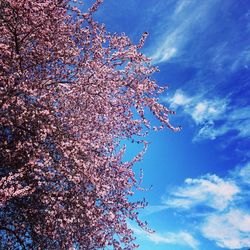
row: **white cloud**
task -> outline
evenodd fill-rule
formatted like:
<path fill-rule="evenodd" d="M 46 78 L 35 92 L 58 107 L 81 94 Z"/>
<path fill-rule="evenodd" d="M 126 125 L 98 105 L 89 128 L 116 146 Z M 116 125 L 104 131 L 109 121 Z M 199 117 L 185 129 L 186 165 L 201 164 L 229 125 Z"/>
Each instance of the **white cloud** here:
<path fill-rule="evenodd" d="M 162 47 L 158 48 L 158 49 L 155 54 L 150 57 L 155 61 L 161 62 L 166 61 L 170 59 L 176 55 L 177 49 L 170 44 L 174 44 L 170 41 L 174 38 L 170 37 L 170 40 L 167 39 Z"/>
<path fill-rule="evenodd" d="M 178 50 L 176 45 L 177 45 L 176 41 L 178 40 L 178 30 L 173 32 L 167 34 L 167 35 L 161 43 L 156 49 L 152 55 L 150 56 L 155 63 L 158 63 L 166 61 L 172 58 L 177 54 L 177 50 Z"/>
<path fill-rule="evenodd" d="M 208 174 L 202 177 L 194 179 L 188 178 L 183 185 L 168 193 L 167 197 L 163 198 L 163 204 L 173 209 L 178 208 L 184 218 L 187 216 L 187 221 L 191 214 L 192 220 L 198 221 L 198 225 L 196 229 L 204 237 L 215 242 L 215 244 L 221 247 L 229 249 L 239 249 L 250 246 L 250 217 L 249 208 L 250 194 L 248 189 L 250 182 L 250 162 L 247 162 L 246 164 L 236 168 L 223 178 L 214 175 Z M 199 210 L 202 205 L 203 209 Z"/>
<path fill-rule="evenodd" d="M 249 185 L 250 185 L 250 162 L 247 162 L 246 164 L 238 166 L 235 170 L 231 171 L 231 175 L 235 178 L 238 179 L 238 182 L 242 182 L 242 184 Z"/>
<path fill-rule="evenodd" d="M 211 99 L 205 97 L 205 94 L 196 95 L 192 96 L 186 94 L 186 93 L 178 88 L 172 98 L 163 98 L 162 101 L 170 103 L 170 106 L 174 109 L 180 107 L 186 115 L 192 118 L 192 119 L 198 127 L 199 129 L 197 133 L 194 138 L 194 141 L 205 139 L 210 139 L 212 140 L 229 132 L 233 131 L 237 132 L 236 133 L 235 137 L 247 138 L 250 137 L 250 107 L 235 107 L 229 105 L 230 101 L 228 98 L 223 98 L 215 97 Z"/>
<path fill-rule="evenodd" d="M 231 209 L 228 213 L 216 214 L 211 215 L 207 217 L 204 223 L 201 228 L 201 231 L 205 237 L 211 240 L 215 241 L 218 246 L 230 249 L 240 249 L 244 247 L 250 247 L 250 214 L 242 210 L 238 209 Z"/>
<path fill-rule="evenodd" d="M 205 51 L 203 46 L 208 44 L 207 35 L 210 31 L 212 37 L 214 35 L 210 30 L 215 30 L 219 27 L 224 27 L 224 25 L 222 24 L 218 26 L 217 19 L 219 12 L 221 12 L 221 7 L 218 1 L 214 0 L 205 1 L 193 0 L 175 0 L 175 8 L 171 10 L 171 14 L 166 13 L 164 14 L 166 4 L 160 6 L 157 10 L 160 16 L 164 16 L 166 17 L 161 19 L 161 23 L 155 26 L 157 43 L 155 42 L 149 51 L 150 57 L 153 59 L 154 63 L 160 63 L 168 61 L 174 58 L 181 60 L 183 64 L 192 65 L 198 68 L 202 71 L 209 68 L 216 72 L 233 72 L 239 68 L 248 67 L 250 59 L 250 55 L 249 44 L 242 40 L 240 49 L 234 46 L 239 40 L 239 36 L 244 33 L 239 34 L 238 26 L 236 24 L 232 29 L 224 29 L 225 33 L 222 40 L 216 41 L 206 47 Z M 223 6 L 225 14 L 232 8 L 234 8 L 231 1 L 227 1 Z M 228 19 L 221 19 L 223 24 L 227 24 Z M 232 32 L 236 35 L 232 38 Z M 249 33 L 246 29 L 245 34 Z"/>
<path fill-rule="evenodd" d="M 250 107 L 248 107 L 248 110 L 249 116 L 244 116 L 245 110 L 245 108 L 237 108 L 236 106 L 237 111 L 237 115 L 235 115 L 235 110 L 227 110 L 229 111 L 223 114 L 218 117 L 213 117 L 213 118 L 212 122 L 208 123 L 209 122 L 205 122 L 198 132 L 194 140 L 209 139 L 215 139 L 220 136 L 226 134 L 231 131 L 235 131 L 236 133 L 235 137 L 244 138 L 249 138 L 250 136 L 250 125 L 249 127 L 250 119 Z M 221 125 L 215 125 L 216 120 L 217 121 L 222 121 Z"/>
<path fill-rule="evenodd" d="M 196 206 L 201 205 L 209 207 L 221 211 L 228 207 L 229 203 L 233 201 L 235 195 L 239 193 L 240 189 L 233 181 L 229 180 L 224 180 L 220 178 L 215 175 L 207 175 L 197 179 L 189 179 L 191 178 L 185 180 L 185 185 L 181 187 L 177 188 L 177 190 L 171 193 L 170 197 L 163 199 L 163 203 L 168 206 L 178 208 L 185 209 L 189 209 Z"/>
<path fill-rule="evenodd" d="M 176 15 L 180 14 L 180 12 L 184 11 L 191 2 L 192 1 L 186 0 L 184 1 L 178 1 L 176 6 L 174 14 Z"/>
<path fill-rule="evenodd" d="M 191 234 L 185 231 L 173 232 L 161 233 L 163 234 L 157 233 L 149 233 L 139 228 L 131 227 L 131 228 L 134 232 L 136 234 L 156 244 L 163 244 L 182 245 L 187 246 L 192 249 L 198 249 L 199 243 L 199 241 L 194 238 Z"/>
<path fill-rule="evenodd" d="M 199 244 L 197 240 L 190 234 L 184 231 L 181 231 L 177 233 L 166 233 L 161 235 L 159 234 L 152 234 L 148 235 L 148 238 L 152 241 L 156 243 L 175 244 L 180 245 L 184 245 L 188 246 L 193 249 L 197 249 Z"/>
<path fill-rule="evenodd" d="M 145 207 L 143 211 L 142 212 L 143 215 L 148 215 L 163 211 L 164 209 L 165 211 L 168 207 L 165 205 L 152 205 L 154 206 L 149 206 Z"/>
<path fill-rule="evenodd" d="M 220 115 L 226 110 L 226 100 L 214 99 L 213 100 L 209 100 L 199 101 L 197 103 L 196 102 L 192 108 L 191 106 L 189 111 L 194 121 L 198 124 L 206 123 L 209 122 L 220 119 Z"/>
<path fill-rule="evenodd" d="M 246 184 L 250 184 L 250 162 L 248 163 L 243 167 L 241 169 L 239 172 L 239 176 L 242 178 L 243 182 L 248 183 Z"/>
<path fill-rule="evenodd" d="M 188 97 L 182 92 L 184 91 L 178 90 L 177 90 L 172 98 L 168 99 L 170 100 L 165 99 L 165 101 L 170 102 L 172 106 L 176 107 L 179 106 L 183 106 L 189 104 L 192 100 L 193 99 Z"/>
<path fill-rule="evenodd" d="M 205 28 L 208 21 L 207 17 L 209 13 L 213 8 L 215 1 L 209 1 L 199 2 L 198 5 L 196 1 L 180 0 L 176 2 L 176 6 L 174 11 L 172 15 L 167 19 L 166 23 L 172 24 L 167 27 L 164 21 L 159 28 L 162 29 L 161 36 L 158 40 L 157 48 L 153 48 L 153 52 L 151 53 L 151 57 L 155 63 L 159 63 L 167 61 L 174 57 L 178 55 L 178 51 L 182 50 L 182 49 L 187 43 L 191 39 L 192 30 L 201 28 L 200 24 L 203 23 L 203 28 Z"/>
<path fill-rule="evenodd" d="M 163 101 L 170 103 L 171 107 L 173 108 L 182 107 L 182 108 L 186 114 L 190 115 L 197 125 L 198 124 L 204 124 L 208 122 L 212 122 L 216 120 L 222 119 L 223 113 L 227 110 L 228 100 L 226 99 L 215 98 L 211 99 L 204 98 L 204 96 L 202 95 L 189 96 L 182 91 L 183 90 L 177 89 L 173 97 L 169 99 L 163 99 Z"/>

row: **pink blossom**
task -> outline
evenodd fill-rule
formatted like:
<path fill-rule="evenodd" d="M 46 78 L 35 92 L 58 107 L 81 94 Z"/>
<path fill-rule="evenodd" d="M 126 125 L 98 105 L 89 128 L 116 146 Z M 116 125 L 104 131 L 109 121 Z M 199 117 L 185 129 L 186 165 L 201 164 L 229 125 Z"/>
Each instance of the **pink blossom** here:
<path fill-rule="evenodd" d="M 9 244 L 14 249 L 24 248 L 31 249 L 73 249 L 75 243 L 82 249 L 95 249 L 112 246 L 116 249 L 135 249 L 133 233 L 127 223 L 128 219 L 135 220 L 141 227 L 148 228 L 138 218 L 137 209 L 146 206 L 146 201 L 130 202 L 128 195 L 133 195 L 134 188 L 139 188 L 142 176 L 138 178 L 133 171 L 134 164 L 142 159 L 147 147 L 144 137 L 151 128 L 151 123 L 146 116 L 145 108 L 151 110 L 162 126 L 178 130 L 169 123 L 168 116 L 174 113 L 158 102 L 157 97 L 162 90 L 149 76 L 158 70 L 150 64 L 150 60 L 140 52 L 148 34 L 144 33 L 138 45 L 134 45 L 125 34 L 120 35 L 107 33 L 104 26 L 94 21 L 92 14 L 97 11 L 102 1 L 97 0 L 86 14 L 80 12 L 81 8 L 72 7 L 70 0 L 38 0 L 2 0 L 0 4 L 0 31 L 1 35 L 0 56 L 0 208 L 1 227 L 6 229 L 6 242 L 0 243 L 0 248 L 7 248 L 2 244 Z M 139 137 L 137 142 L 145 148 L 129 162 L 123 162 L 125 147 L 121 150 L 121 142 L 125 140 L 135 141 Z M 80 1 L 75 2 L 80 7 Z"/>

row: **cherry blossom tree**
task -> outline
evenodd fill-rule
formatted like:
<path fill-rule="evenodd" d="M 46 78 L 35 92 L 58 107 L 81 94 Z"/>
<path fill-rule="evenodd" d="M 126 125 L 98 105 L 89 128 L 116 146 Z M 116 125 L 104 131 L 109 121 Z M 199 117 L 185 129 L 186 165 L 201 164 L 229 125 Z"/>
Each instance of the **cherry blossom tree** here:
<path fill-rule="evenodd" d="M 158 86 L 151 76 L 157 69 L 150 64 L 150 59 L 140 52 L 147 35 L 145 32 L 137 45 L 133 44 L 127 36 L 108 33 L 104 26 L 93 20 L 93 14 L 98 8 L 102 1 L 97 0 L 87 12 L 80 11 L 80 2 L 65 0 L 0 0 L 0 180 L 0 249 L 101 249 L 105 247 L 116 249 L 132 249 L 136 247 L 132 231 L 128 225 L 128 220 L 135 220 L 142 228 L 147 226 L 138 219 L 138 208 L 145 207 L 145 201 L 131 202 L 129 198 L 140 183 L 140 177 L 136 177 L 133 168 L 134 164 L 141 159 L 146 149 L 147 144 L 144 137 L 151 128 L 151 123 L 144 113 L 151 111 L 161 124 L 156 129 L 166 126 L 175 131 L 180 130 L 169 123 L 168 115 L 174 113 L 158 102 L 157 96 L 164 90 Z M 144 148 L 135 158 L 128 162 L 123 160 L 125 140 L 142 144 Z"/>

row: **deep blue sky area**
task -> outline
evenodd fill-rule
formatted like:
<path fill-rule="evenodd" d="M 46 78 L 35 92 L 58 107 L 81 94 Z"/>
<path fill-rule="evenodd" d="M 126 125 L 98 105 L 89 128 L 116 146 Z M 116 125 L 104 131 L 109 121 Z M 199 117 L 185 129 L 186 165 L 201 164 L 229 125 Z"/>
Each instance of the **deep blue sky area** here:
<path fill-rule="evenodd" d="M 154 76 L 160 85 L 169 85 L 169 90 L 160 98 L 162 103 L 176 111 L 177 115 L 170 117 L 173 124 L 182 125 L 183 130 L 177 134 L 167 130 L 150 134 L 148 139 L 151 143 L 143 160 L 135 167 L 144 169 L 144 187 L 154 186 L 150 191 L 137 193 L 135 199 L 145 196 L 150 205 L 141 212 L 141 219 L 147 220 L 156 233 L 151 235 L 132 224 L 141 250 L 183 250 L 194 249 L 207 250 L 230 249 L 247 249 L 250 245 L 250 102 L 250 0 L 106 0 L 95 15 L 96 19 L 105 24 L 110 32 L 125 32 L 136 44 L 145 30 L 150 34 L 143 51 L 161 71 Z M 127 158 L 135 153 L 135 149 L 128 147 Z"/>

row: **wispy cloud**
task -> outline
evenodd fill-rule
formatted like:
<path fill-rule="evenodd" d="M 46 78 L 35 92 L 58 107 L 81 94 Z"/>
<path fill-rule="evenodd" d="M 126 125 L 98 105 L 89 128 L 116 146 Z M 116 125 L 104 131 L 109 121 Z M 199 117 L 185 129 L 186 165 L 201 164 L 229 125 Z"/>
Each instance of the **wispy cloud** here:
<path fill-rule="evenodd" d="M 192 249 L 198 249 L 199 243 L 200 245 L 199 241 L 194 238 L 191 234 L 185 231 L 173 232 L 161 233 L 163 234 L 157 233 L 149 233 L 139 228 L 131 227 L 135 234 L 143 238 L 156 244 L 179 245 L 186 246 Z"/>
<path fill-rule="evenodd" d="M 243 167 L 238 168 L 238 175 L 241 179 L 243 182 L 244 183 L 248 184 L 249 186 L 250 184 L 250 162 L 248 163 Z"/>
<path fill-rule="evenodd" d="M 190 178 L 185 180 L 185 185 L 172 192 L 170 197 L 166 198 L 163 198 L 163 203 L 169 207 L 172 207 L 184 209 L 189 209 L 196 206 L 202 205 L 213 208 L 217 210 L 222 211 L 227 207 L 228 207 L 229 203 L 233 201 L 236 194 L 240 193 L 240 189 L 232 180 L 224 180 L 215 175 L 209 175 L 208 175 L 195 179 Z"/>
<path fill-rule="evenodd" d="M 208 216 L 201 227 L 201 231 L 204 236 L 209 239 L 215 241 L 218 246 L 223 247 L 229 249 L 240 249 L 244 247 L 250 247 L 250 213 L 240 209 L 234 208 L 227 212 L 220 214 L 213 214 Z"/>
<path fill-rule="evenodd" d="M 172 107 L 178 107 L 195 122 L 197 130 L 192 141 L 199 141 L 205 139 L 213 140 L 224 135 L 231 133 L 230 139 L 235 139 L 250 138 L 250 109 L 248 97 L 249 74 L 246 76 L 250 68 L 250 47 L 249 42 L 245 38 L 250 36 L 249 21 L 249 12 L 239 5 L 235 4 L 235 1 L 229 0 L 223 3 L 223 10 L 219 1 L 213 0 L 210 1 L 186 0 L 173 1 L 171 12 L 170 10 L 165 16 L 163 11 L 167 11 L 163 2 L 158 8 L 158 13 L 162 18 L 155 26 L 154 43 L 152 43 L 148 49 L 149 54 L 153 59 L 154 63 L 158 63 L 169 62 L 160 68 L 172 69 L 173 65 L 181 69 L 188 75 L 186 84 L 184 88 L 195 94 L 191 95 L 178 89 L 175 94 L 168 102 L 172 104 Z M 238 99 L 242 98 L 239 105 L 234 104 L 236 94 Z M 185 81 L 185 77 L 177 76 L 172 81 L 182 79 L 179 81 Z M 234 12 L 235 18 L 228 18 L 228 13 Z M 228 94 L 221 97 L 221 93 Z"/>
<path fill-rule="evenodd" d="M 168 208 L 179 209 L 183 216 L 195 218 L 200 222 L 197 228 L 200 233 L 206 238 L 215 242 L 216 245 L 229 249 L 239 249 L 250 246 L 250 213 L 248 212 L 249 208 L 250 195 L 248 191 L 250 186 L 249 178 L 250 176 L 250 161 L 244 165 L 237 167 L 226 176 L 222 178 L 215 175 L 208 174 L 199 178 L 193 179 L 186 179 L 183 185 L 173 190 L 163 197 L 162 201 Z"/>
<path fill-rule="evenodd" d="M 249 138 L 250 136 L 250 129 L 249 125 L 250 119 L 250 107 L 228 107 L 228 112 L 225 112 L 221 117 L 220 115 L 219 119 L 214 119 L 212 123 L 206 123 L 202 125 L 204 125 L 199 131 L 194 140 L 209 139 L 214 139 L 225 134 L 232 131 L 236 132 L 236 133 L 235 137 L 244 138 Z M 220 125 L 218 125 L 214 124 L 218 121 L 222 121 Z"/>
<path fill-rule="evenodd" d="M 163 101 L 170 103 L 171 107 L 175 109 L 179 107 L 182 112 L 192 118 L 195 123 L 199 129 L 197 133 L 194 138 L 194 141 L 205 139 L 209 139 L 213 140 L 220 136 L 227 134 L 228 132 L 235 131 L 236 133 L 236 137 L 246 138 L 250 137 L 250 128 L 248 125 L 250 122 L 250 107 L 239 107 L 230 105 L 230 99 L 226 97 L 224 98 L 215 97 L 211 99 L 207 98 L 202 94 L 193 96 L 191 96 L 178 89 L 175 93 L 172 98 L 164 99 L 163 97 Z"/>
<path fill-rule="evenodd" d="M 166 99 L 164 100 L 169 102 L 173 108 L 175 108 L 179 106 L 183 108 L 184 112 L 190 115 L 197 125 L 198 124 L 210 123 L 216 120 L 222 119 L 222 114 L 226 111 L 227 107 L 228 100 L 226 98 L 224 99 L 216 98 L 210 99 L 206 99 L 202 94 L 194 96 L 189 96 L 182 91 L 183 90 L 178 89 L 175 93 L 173 97 L 167 100 Z"/>
<path fill-rule="evenodd" d="M 233 1 L 228 1 L 224 3 L 222 12 L 220 2 L 215 0 L 205 1 L 198 1 L 180 0 L 176 2 L 175 7 L 170 15 L 166 15 L 162 22 L 155 27 L 158 30 L 157 41 L 152 45 L 149 53 L 155 63 L 160 63 L 168 61 L 173 58 L 177 58 L 185 64 L 191 63 L 202 70 L 203 67 L 210 68 L 217 72 L 226 70 L 232 72 L 241 67 L 249 67 L 250 57 L 250 48 L 249 43 L 245 42 L 245 39 L 239 39 L 242 34 L 232 22 L 236 20 L 229 20 L 224 15 L 232 6 Z M 214 35 L 220 36 L 221 30 L 218 30 L 220 26 L 227 28 L 223 30 L 223 35 L 219 40 L 213 39 L 213 43 L 210 43 Z M 240 18 L 246 21 L 250 18 L 246 15 Z M 218 26 L 218 17 L 224 23 Z M 241 46 L 240 48 L 235 46 L 240 40 Z M 249 33 L 250 29 L 246 29 L 244 33 Z M 165 11 L 164 6 L 161 6 L 162 11 Z M 233 29 L 235 36 L 232 36 Z M 232 28 L 228 29 L 229 25 Z"/>
<path fill-rule="evenodd" d="M 156 213 L 166 210 L 169 207 L 166 205 L 150 205 L 146 207 L 145 207 L 142 213 L 145 217 L 146 216 Z"/>
<path fill-rule="evenodd" d="M 160 41 L 154 51 L 151 55 L 152 58 L 155 63 L 159 63 L 167 61 L 175 56 L 179 56 L 180 52 L 190 39 L 191 38 L 192 30 L 201 28 L 201 23 L 204 24 L 203 28 L 205 28 L 209 19 L 208 20 L 207 16 L 213 7 L 215 1 L 205 1 L 201 3 L 197 4 L 196 1 L 180 0 L 176 2 L 175 8 L 171 16 L 167 19 L 167 23 L 172 25 L 167 26 L 164 22 L 158 28 L 162 30 L 162 34 L 159 38 Z"/>

